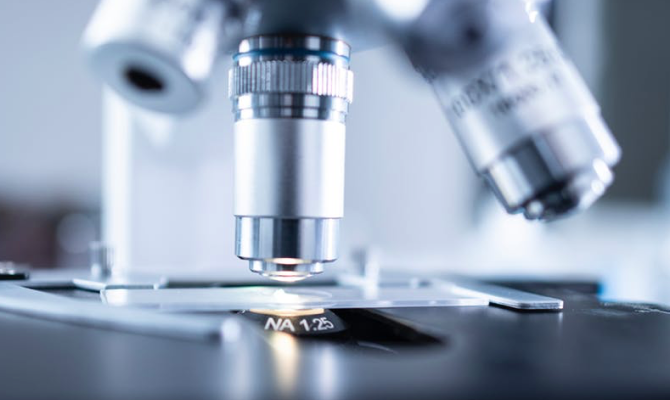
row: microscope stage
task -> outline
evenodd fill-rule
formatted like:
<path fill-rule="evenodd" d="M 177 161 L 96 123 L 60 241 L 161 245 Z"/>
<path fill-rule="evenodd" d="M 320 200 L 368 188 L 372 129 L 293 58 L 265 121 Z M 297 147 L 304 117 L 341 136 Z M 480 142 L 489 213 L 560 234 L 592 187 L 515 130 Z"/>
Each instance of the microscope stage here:
<path fill-rule="evenodd" d="M 239 319 L 236 314 L 244 315 L 243 320 L 253 319 L 252 329 L 258 330 L 259 318 L 262 330 L 304 334 L 329 333 L 350 325 L 367 326 L 371 310 L 380 309 L 466 307 L 486 307 L 491 303 L 514 309 L 535 310 L 560 310 L 563 306 L 562 300 L 459 277 L 451 277 L 446 279 L 409 276 L 384 276 L 376 283 L 318 279 L 309 284 L 280 285 L 274 284 L 260 285 L 256 282 L 197 281 L 159 276 L 134 276 L 105 278 L 65 274 L 46 275 L 34 274 L 28 280 L 0 283 L 0 309 L 60 321 L 145 334 L 192 339 L 223 339 L 223 326 L 230 321 Z M 362 319 L 359 314 L 337 310 L 368 311 Z M 391 331 L 398 331 L 395 322 Z M 371 329 L 367 330 L 380 332 L 385 329 Z"/>
<path fill-rule="evenodd" d="M 213 288 L 157 289 L 109 289 L 101 291 L 101 297 L 104 303 L 115 306 L 127 306 L 159 309 L 163 311 L 224 311 L 258 309 L 298 310 L 303 309 L 325 308 L 329 309 L 352 308 L 422 307 L 439 306 L 488 306 L 488 300 L 482 297 L 467 296 L 448 288 L 418 287 L 351 287 L 329 286 L 302 287 L 270 286 L 253 286 L 247 287 Z"/>

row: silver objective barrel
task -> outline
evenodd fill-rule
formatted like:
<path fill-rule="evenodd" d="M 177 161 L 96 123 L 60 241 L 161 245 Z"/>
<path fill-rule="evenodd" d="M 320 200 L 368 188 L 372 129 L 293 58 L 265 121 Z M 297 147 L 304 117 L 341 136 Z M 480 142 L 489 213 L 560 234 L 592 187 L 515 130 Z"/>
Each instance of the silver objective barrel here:
<path fill-rule="evenodd" d="M 343 216 L 345 140 L 345 120 L 353 93 L 353 75 L 349 68 L 349 46 L 341 41 L 322 37 L 273 35 L 248 38 L 240 43 L 229 77 L 229 88 L 235 115 L 235 178 L 236 256 L 249 261 L 252 271 L 277 280 L 295 281 L 323 271 L 323 264 L 337 259 L 340 220 Z"/>
<path fill-rule="evenodd" d="M 228 3 L 220 0 L 102 0 L 85 32 L 83 43 L 85 54 L 93 71 L 108 85 L 127 100 L 143 108 L 166 113 L 185 113 L 197 107 L 205 95 L 210 77 L 222 45 L 235 37 L 239 22 Z"/>
<path fill-rule="evenodd" d="M 528 2 L 504 0 L 463 0 L 459 1 L 431 1 L 404 33 L 403 42 L 410 59 L 432 85 L 455 132 L 475 169 L 486 181 L 509 213 L 524 213 L 527 219 L 548 220 L 588 207 L 603 194 L 613 179 L 612 168 L 620 159 L 620 149 L 601 116 L 599 108 L 573 65 L 562 52 L 556 39 L 541 15 Z"/>

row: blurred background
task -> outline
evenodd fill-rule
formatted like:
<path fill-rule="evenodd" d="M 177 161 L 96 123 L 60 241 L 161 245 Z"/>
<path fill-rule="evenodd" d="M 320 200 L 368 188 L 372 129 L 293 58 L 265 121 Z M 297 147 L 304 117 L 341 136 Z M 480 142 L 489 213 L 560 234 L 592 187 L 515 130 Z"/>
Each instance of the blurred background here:
<path fill-rule="evenodd" d="M 449 128 L 430 89 L 393 48 L 383 46 L 354 53 L 351 66 L 356 75 L 356 97 L 348 121 L 346 203 L 341 260 L 332 268 L 344 268 L 356 261 L 354 255 L 364 249 L 386 269 L 569 279 L 585 277 L 602 280 L 605 298 L 670 303 L 670 165 L 668 161 L 670 126 L 670 30 L 670 2 L 663 0 L 555 0 L 548 13 L 553 27 L 601 105 L 604 116 L 623 149 L 623 159 L 615 170 L 616 181 L 606 196 L 586 213 L 550 224 L 528 223 L 519 216 L 508 216 L 477 179 Z M 232 117 L 226 89 L 228 61 L 220 62 L 207 104 L 179 120 L 135 109 L 101 87 L 86 67 L 78 43 L 97 2 L 72 0 L 0 1 L 0 258 L 41 268 L 86 268 L 88 242 L 103 238 L 115 247 L 117 264 L 142 270 L 246 276 L 246 264 L 233 256 L 234 222 L 232 214 Z"/>

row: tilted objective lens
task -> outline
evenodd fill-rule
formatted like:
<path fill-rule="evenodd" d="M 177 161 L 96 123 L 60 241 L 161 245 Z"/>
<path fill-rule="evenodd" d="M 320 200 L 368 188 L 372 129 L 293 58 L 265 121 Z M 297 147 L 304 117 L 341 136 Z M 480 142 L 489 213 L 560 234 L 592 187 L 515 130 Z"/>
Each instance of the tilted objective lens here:
<path fill-rule="evenodd" d="M 522 213 L 530 220 L 549 220 L 588 207 L 603 194 L 613 179 L 612 168 L 620 159 L 620 149 L 601 116 L 599 108 L 574 66 L 561 50 L 557 41 L 544 19 L 525 2 L 504 0 L 431 1 L 403 39 L 407 54 L 433 87 L 448 119 L 476 171 L 480 173 L 509 213 Z"/>

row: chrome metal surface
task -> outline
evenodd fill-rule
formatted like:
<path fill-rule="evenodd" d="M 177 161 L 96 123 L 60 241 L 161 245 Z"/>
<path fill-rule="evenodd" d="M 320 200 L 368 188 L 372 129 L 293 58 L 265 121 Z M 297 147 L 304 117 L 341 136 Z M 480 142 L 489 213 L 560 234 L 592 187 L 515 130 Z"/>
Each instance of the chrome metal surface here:
<path fill-rule="evenodd" d="M 324 272 L 323 262 L 311 262 L 305 259 L 287 258 L 273 258 L 265 260 L 249 260 L 249 269 L 254 272 L 260 275 L 280 282 L 293 283 Z"/>
<path fill-rule="evenodd" d="M 329 38 L 307 35 L 268 35 L 248 38 L 241 42 L 229 75 L 229 91 L 235 115 L 235 201 L 234 212 L 237 218 L 236 241 L 236 255 L 250 262 L 250 270 L 273 279 L 292 282 L 323 272 L 323 264 L 336 260 L 339 229 L 339 218 L 343 217 L 345 141 L 345 121 L 349 104 L 353 99 L 353 73 L 348 69 L 350 48 L 345 42 Z"/>
<path fill-rule="evenodd" d="M 542 220 L 547 221 L 587 209 L 598 199 L 602 196 L 613 180 L 613 174 L 607 165 L 601 159 L 595 159 L 591 166 L 577 172 L 565 180 L 559 182 L 553 186 L 541 191 L 523 207 L 523 215 L 530 220 Z"/>
<path fill-rule="evenodd" d="M 26 266 L 18 264 L 8 261 L 0 262 L 0 281 L 5 280 L 24 280 L 29 278 L 30 274 Z"/>
<path fill-rule="evenodd" d="M 338 256 L 339 227 L 340 219 L 288 218 L 277 218 L 241 217 L 237 216 L 236 221 L 236 255 L 241 258 L 250 262 L 250 269 L 255 272 L 268 277 L 286 281 L 296 281 L 323 272 L 323 263 L 333 262 Z"/>
<path fill-rule="evenodd" d="M 232 69 L 229 78 L 229 96 L 233 98 L 244 94 L 265 93 L 279 93 L 306 94 L 342 98 L 349 102 L 353 101 L 353 73 L 345 66 L 339 66 L 335 64 L 303 61 L 271 60 L 252 62 L 248 65 L 240 66 Z"/>
<path fill-rule="evenodd" d="M 235 152 L 234 215 L 239 216 L 290 218 L 339 218 L 343 216 L 344 200 L 345 126 L 339 122 L 292 118 L 263 118 L 237 121 L 235 125 Z"/>
<path fill-rule="evenodd" d="M 337 246 L 335 242 L 339 232 L 340 219 L 291 218 L 259 217 L 236 217 L 236 228 L 239 240 L 236 244 L 236 251 L 239 256 L 244 258 L 265 259 L 270 259 L 275 257 L 313 260 L 334 261 L 337 257 Z"/>
<path fill-rule="evenodd" d="M 236 34 L 227 29 L 241 23 L 237 17 L 230 14 L 225 1 L 205 0 L 176 1 L 131 0 L 106 0 L 101 2 L 84 35 L 83 45 L 87 58 L 93 69 L 101 79 L 128 100 L 142 107 L 161 112 L 173 113 L 190 111 L 198 105 L 205 95 L 207 81 L 219 54 L 219 49 L 223 42 Z"/>
<path fill-rule="evenodd" d="M 254 37 L 243 40 L 240 44 L 238 53 L 234 57 L 234 65 L 229 74 L 229 96 L 233 102 L 233 109 L 237 120 L 252 118 L 309 118 L 344 122 L 348 109 L 348 104 L 353 101 L 353 74 L 349 69 L 349 46 L 341 41 L 323 37 L 304 35 L 268 35 Z"/>
<path fill-rule="evenodd" d="M 349 44 L 357 51 L 373 48 L 389 42 L 388 38 L 381 32 L 373 22 L 370 14 L 366 14 L 362 8 L 372 2 L 362 2 L 358 0 L 331 0 L 325 1 L 303 0 L 285 0 L 279 2 L 275 0 L 254 0 L 248 16 L 243 27 L 244 37 L 251 38 L 275 35 L 279 33 L 298 33 L 313 36 L 337 39 Z M 336 53 L 339 50 L 330 48 Z M 315 44 L 306 44 L 312 46 Z"/>
<path fill-rule="evenodd" d="M 243 39 L 238 47 L 239 53 L 237 57 L 245 56 L 251 52 L 260 50 L 267 51 L 277 51 L 285 49 L 290 49 L 302 51 L 307 51 L 322 52 L 332 54 L 336 56 L 349 58 L 351 50 L 348 44 L 340 40 L 327 37 L 311 35 L 259 35 Z M 303 57 L 309 55 L 303 53 Z M 258 56 L 264 55 L 261 52 Z"/>
<path fill-rule="evenodd" d="M 113 260 L 113 250 L 103 242 L 91 242 L 89 245 L 89 265 L 90 271 L 93 276 L 102 277 L 110 276 L 112 274 Z"/>
<path fill-rule="evenodd" d="M 601 117 L 599 108 L 571 61 L 565 56 L 552 32 L 540 14 L 524 6 L 524 2 L 511 2 L 504 0 L 476 1 L 430 2 L 420 14 L 399 30 L 407 55 L 432 85 L 447 117 L 477 173 L 482 174 L 509 213 L 523 213 L 529 219 L 549 220 L 587 207 L 603 194 L 612 181 L 612 168 L 620 158 L 620 149 Z"/>
<path fill-rule="evenodd" d="M 551 128 L 541 134 L 533 136 L 512 149 L 483 173 L 484 178 L 509 213 L 524 213 L 527 219 L 548 220 L 587 208 L 601 196 L 613 181 L 613 174 L 611 167 L 618 162 L 621 152 L 599 116 L 571 121 Z"/>
<path fill-rule="evenodd" d="M 481 297 L 487 299 L 490 303 L 521 310 L 563 310 L 563 300 L 522 291 L 502 286 L 485 283 L 471 279 L 461 278 L 453 278 L 455 279 L 444 280 L 436 279 L 431 281 L 434 285 L 445 287 L 451 287 L 454 292 L 465 295 Z"/>
<path fill-rule="evenodd" d="M 308 94 L 300 95 L 292 94 L 260 93 L 255 94 L 246 94 L 233 99 L 233 106 L 235 110 L 235 117 L 237 121 L 250 119 L 281 118 L 326 120 L 344 124 L 349 108 L 349 103 L 344 98 L 318 96 Z"/>
<path fill-rule="evenodd" d="M 240 110 L 248 110 L 268 108 L 270 109 L 277 108 L 297 108 L 330 110 L 341 113 L 344 115 L 348 112 L 349 104 L 347 100 L 342 98 L 314 95 L 294 96 L 290 94 L 274 93 L 255 94 L 254 95 L 248 94 L 238 96 L 234 100 Z"/>
<path fill-rule="evenodd" d="M 240 2 L 205 0 L 153 2 L 146 0 L 104 0 L 84 39 L 95 69 L 125 97 L 145 107 L 173 113 L 194 107 L 219 51 L 233 48 L 222 44 L 234 36 L 238 45 L 229 76 L 229 91 L 235 115 L 235 214 L 238 218 L 315 220 L 343 218 L 345 122 L 353 95 L 353 74 L 349 69 L 351 48 L 346 38 L 374 32 L 403 46 L 412 63 L 430 82 L 477 173 L 484 177 L 510 213 L 522 213 L 529 219 L 547 220 L 590 206 L 612 182 L 612 167 L 618 162 L 620 149 L 602 120 L 597 104 L 532 2 L 497 0 L 427 0 L 403 7 L 392 1 L 360 2 L 341 0 L 317 3 L 306 0 Z M 322 249 L 336 246 L 336 233 L 327 235 L 328 245 L 320 244 L 318 237 L 272 237 L 271 242 L 287 241 L 261 257 L 237 255 L 251 262 L 251 269 L 262 274 L 307 275 L 318 272 L 333 258 L 322 258 Z M 248 235 L 238 228 L 236 249 L 263 247 L 258 236 Z M 311 255 L 285 257 L 276 250 L 286 247 L 298 248 Z M 118 23 L 105 24 L 100 14 Z M 114 86 L 120 78 L 126 86 Z M 132 97 L 141 91 L 141 101 Z"/>

